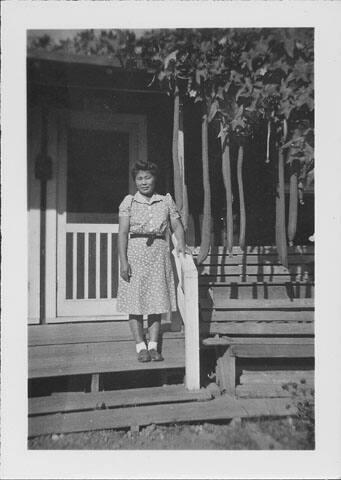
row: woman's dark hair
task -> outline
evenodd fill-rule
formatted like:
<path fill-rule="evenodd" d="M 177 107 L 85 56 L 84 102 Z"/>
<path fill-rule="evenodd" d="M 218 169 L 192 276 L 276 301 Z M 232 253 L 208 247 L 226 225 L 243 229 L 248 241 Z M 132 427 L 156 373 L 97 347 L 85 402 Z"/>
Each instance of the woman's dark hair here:
<path fill-rule="evenodd" d="M 136 162 L 133 167 L 131 171 L 131 174 L 134 182 L 139 171 L 146 171 L 150 172 L 156 179 L 158 176 L 159 170 L 156 164 L 149 162 Z"/>

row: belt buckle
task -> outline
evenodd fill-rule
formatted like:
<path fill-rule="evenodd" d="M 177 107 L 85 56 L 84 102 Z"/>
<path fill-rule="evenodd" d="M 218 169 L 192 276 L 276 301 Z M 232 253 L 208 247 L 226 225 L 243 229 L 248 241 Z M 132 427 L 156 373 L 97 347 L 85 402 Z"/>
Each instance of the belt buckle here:
<path fill-rule="evenodd" d="M 153 243 L 156 237 L 156 236 L 155 232 L 154 234 L 150 234 L 150 235 L 147 240 L 146 244 L 147 246 L 151 246 Z"/>

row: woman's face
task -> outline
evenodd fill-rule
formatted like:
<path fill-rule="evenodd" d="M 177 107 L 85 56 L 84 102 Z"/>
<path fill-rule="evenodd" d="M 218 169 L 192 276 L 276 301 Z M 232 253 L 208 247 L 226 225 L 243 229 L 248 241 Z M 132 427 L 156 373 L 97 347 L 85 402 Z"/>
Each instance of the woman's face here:
<path fill-rule="evenodd" d="M 144 195 L 147 196 L 151 196 L 154 192 L 156 179 L 155 178 L 149 171 L 142 171 L 142 170 L 137 173 L 135 180 L 136 186 L 139 192 Z"/>

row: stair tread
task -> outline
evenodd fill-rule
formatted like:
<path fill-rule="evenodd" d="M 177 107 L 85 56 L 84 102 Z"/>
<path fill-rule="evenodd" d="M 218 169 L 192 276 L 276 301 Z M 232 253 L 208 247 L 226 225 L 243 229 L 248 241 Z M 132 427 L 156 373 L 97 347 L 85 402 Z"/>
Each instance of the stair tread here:
<path fill-rule="evenodd" d="M 227 311 L 235 310 L 254 309 L 258 310 L 277 309 L 314 309 L 314 298 L 274 299 L 266 299 L 262 298 L 258 299 L 236 299 L 226 298 L 226 294 L 218 289 L 211 286 L 211 298 L 200 298 L 199 300 L 200 306 L 204 308 L 220 309 L 229 310 Z"/>
<path fill-rule="evenodd" d="M 168 385 L 160 387 L 152 387 L 110 391 L 94 392 L 87 393 L 79 392 L 56 394 L 46 397 L 29 398 L 29 415 L 36 415 L 40 414 L 53 413 L 112 408 L 160 403 L 166 403 L 210 400 L 212 397 L 208 390 L 204 389 L 197 391 L 189 391 L 182 385 Z"/>

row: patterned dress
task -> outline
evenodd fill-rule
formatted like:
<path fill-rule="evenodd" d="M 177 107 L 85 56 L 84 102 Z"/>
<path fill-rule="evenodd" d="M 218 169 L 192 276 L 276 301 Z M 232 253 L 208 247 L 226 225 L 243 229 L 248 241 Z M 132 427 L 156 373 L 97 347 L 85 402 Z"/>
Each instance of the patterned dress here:
<path fill-rule="evenodd" d="M 128 283 L 120 277 L 119 282 L 117 303 L 118 311 L 138 315 L 160 314 L 176 310 L 176 302 L 174 280 L 171 262 L 169 245 L 166 239 L 156 238 L 150 247 L 146 243 L 148 238 L 128 238 L 127 255 L 132 274 Z M 170 224 L 170 219 L 176 219 L 180 217 L 175 204 L 170 194 L 162 195 L 154 194 L 149 201 L 138 192 L 133 196 L 128 194 L 119 206 L 119 216 L 130 216 L 130 222 L 129 233 L 146 233 L 165 234 Z"/>

